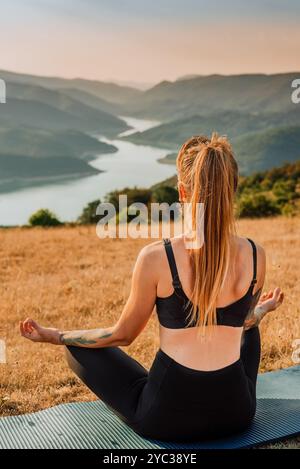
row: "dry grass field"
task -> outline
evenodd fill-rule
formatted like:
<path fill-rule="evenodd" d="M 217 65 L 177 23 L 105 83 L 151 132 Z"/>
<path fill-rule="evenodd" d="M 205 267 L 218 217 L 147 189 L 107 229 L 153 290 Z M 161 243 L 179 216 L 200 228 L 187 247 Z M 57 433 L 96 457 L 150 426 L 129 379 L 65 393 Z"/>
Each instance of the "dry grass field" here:
<path fill-rule="evenodd" d="M 35 411 L 64 402 L 90 400 L 94 397 L 74 376 L 65 363 L 62 347 L 57 347 L 45 344 L 34 344 L 21 338 L 18 332 L 18 321 L 30 316 L 44 324 L 64 329 L 91 328 L 112 325 L 119 315 L 129 292 L 131 273 L 138 251 L 151 240 L 115 239 L 100 240 L 96 235 L 94 227 L 64 227 L 52 229 L 36 229 L 17 228 L 0 230 L 0 338 L 6 340 L 7 350 L 7 364 L 0 364 L 0 415 L 11 415 Z M 261 327 L 262 337 L 262 351 L 261 372 L 292 366 L 292 341 L 300 336 L 300 218 L 277 218 L 270 220 L 244 220 L 239 222 L 238 232 L 253 238 L 266 248 L 268 261 L 266 289 L 279 285 L 285 292 L 285 304 L 265 319 Z M 127 350 L 131 354 L 149 368 L 158 346 L 156 318 L 154 314 L 145 330 Z M 298 446 L 300 440 L 295 440 L 291 445 Z"/>

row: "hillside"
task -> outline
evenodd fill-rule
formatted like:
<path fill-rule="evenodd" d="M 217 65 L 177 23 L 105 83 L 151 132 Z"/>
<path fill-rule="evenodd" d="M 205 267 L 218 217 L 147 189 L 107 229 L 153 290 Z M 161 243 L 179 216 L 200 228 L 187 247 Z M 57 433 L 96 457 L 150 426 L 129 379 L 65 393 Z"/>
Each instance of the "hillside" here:
<path fill-rule="evenodd" d="M 117 115 L 119 111 L 118 105 L 103 99 L 89 92 L 74 88 L 62 88 L 56 90 L 66 96 L 70 97 L 78 102 L 82 103 L 90 107 L 101 110 L 114 115 Z"/>
<path fill-rule="evenodd" d="M 300 108 L 294 108 L 290 112 L 280 113 L 259 113 L 261 114 L 233 110 L 202 115 L 196 115 L 176 120 L 153 127 L 143 132 L 136 132 L 122 138 L 137 144 L 156 146 L 174 150 L 178 150 L 181 145 L 189 138 L 193 135 L 203 134 L 210 136 L 213 130 L 222 135 L 226 135 L 231 139 L 250 132 L 255 132 L 274 127 L 294 125 L 300 125 Z"/>
<path fill-rule="evenodd" d="M 0 76 L 7 82 L 39 86 L 63 92 L 64 89 L 79 90 L 106 101 L 106 105 L 112 104 L 113 108 L 101 107 L 105 111 L 119 114 L 165 121 L 196 115 L 233 110 L 245 112 L 283 112 L 295 110 L 291 99 L 291 86 L 292 80 L 299 77 L 299 72 L 268 75 L 264 74 L 225 75 L 194 76 L 172 82 L 164 81 L 145 91 L 126 86 L 92 80 L 80 79 L 68 79 L 56 77 L 48 77 L 27 75 L 1 70 Z M 73 92 L 68 91 L 69 95 Z"/>
<path fill-rule="evenodd" d="M 77 117 L 57 109 L 53 107 L 35 100 L 25 100 L 10 98 L 5 105 L 0 106 L 0 117 L 1 121 L 6 123 L 6 126 L 16 127 L 17 126 L 26 126 L 47 129 L 57 130 L 74 128 L 78 129 L 81 125 L 80 119 Z"/>
<path fill-rule="evenodd" d="M 0 77 L 7 82 L 22 83 L 36 85 L 52 89 L 60 89 L 65 88 L 78 89 L 92 94 L 100 98 L 116 104 L 123 104 L 130 100 L 133 100 L 142 93 L 141 91 L 131 87 L 118 85 L 118 84 L 93 80 L 82 79 L 80 78 L 69 79 L 57 77 L 49 77 L 18 73 L 4 70 L 0 70 Z"/>
<path fill-rule="evenodd" d="M 96 106 L 97 98 L 95 100 L 95 105 L 92 107 L 67 95 L 60 91 L 47 89 L 36 85 L 7 82 L 7 102 L 5 106 L 0 108 L 0 116 L 15 125 L 28 125 L 40 128 L 45 128 L 60 129 L 71 128 L 86 131 L 97 131 L 101 134 L 110 137 L 115 136 L 121 132 L 129 129 L 126 123 L 117 117 L 107 112 Z"/>
<path fill-rule="evenodd" d="M 244 135 L 234 140 L 234 147 L 237 159 L 240 165 L 241 172 L 248 174 L 251 172 L 263 170 L 289 162 L 293 162 L 299 159 L 300 153 L 300 126 L 296 127 L 286 127 L 270 129 L 257 133 Z"/>
<path fill-rule="evenodd" d="M 183 80 L 179 80 L 172 82 L 164 81 L 136 97 L 126 104 L 126 114 L 141 117 L 165 121 L 173 119 L 178 119 L 198 114 L 204 115 L 208 113 L 232 110 L 255 112 L 284 112 L 295 109 L 291 99 L 291 84 L 294 79 L 299 77 L 299 72 L 268 75 L 260 74 L 198 76 Z"/>
<path fill-rule="evenodd" d="M 64 157 L 91 158 L 94 154 L 111 153 L 117 151 L 116 147 L 100 141 L 95 138 L 76 130 L 55 131 L 49 130 L 35 129 L 23 127 L 14 128 L 8 127 L 0 127 L 0 142 L 1 154 L 5 153 L 9 155 L 20 155 L 29 156 L 38 159 L 38 158 L 64 156 Z"/>
<path fill-rule="evenodd" d="M 0 193 L 6 193 L 18 189 L 52 182 L 56 183 L 61 180 L 69 180 L 75 178 L 84 177 L 98 174 L 100 171 L 89 165 L 86 161 L 71 157 L 55 157 L 33 158 L 26 156 L 0 154 Z"/>
<path fill-rule="evenodd" d="M 25 127 L 13 128 L 0 127 L 0 192 L 8 191 L 31 185 L 47 183 L 54 179 L 81 177 L 99 173 L 99 171 L 89 165 L 87 161 L 99 154 L 117 152 L 117 147 L 109 145 L 81 132 L 73 130 L 58 131 L 24 128 Z"/>
<path fill-rule="evenodd" d="M 238 162 L 240 166 L 240 171 L 244 174 L 250 174 L 254 172 L 274 167 L 287 162 L 293 162 L 299 159 L 300 153 L 300 126 L 293 125 L 284 127 L 270 126 L 270 121 L 261 119 L 256 122 L 254 119 L 252 128 L 267 125 L 264 130 L 248 132 L 246 130 L 248 126 L 247 122 L 251 122 L 251 120 L 241 120 L 237 122 L 235 129 L 232 121 L 231 133 L 222 131 L 223 127 L 211 126 L 210 129 L 218 129 L 219 133 L 229 135 Z M 178 121 L 153 128 L 141 133 L 136 133 L 123 138 L 137 143 L 150 145 L 153 140 L 159 147 L 164 147 L 175 151 L 171 152 L 158 161 L 168 164 L 175 164 L 178 151 L 182 143 L 190 136 L 200 134 L 209 134 L 207 127 L 202 124 L 208 122 L 199 116 L 195 116 L 187 121 Z M 298 114 L 287 115 L 283 122 L 292 122 L 293 119 L 297 120 Z M 272 118 L 274 125 L 281 120 L 273 115 Z M 176 145 L 169 140 L 173 137 Z M 231 117 L 235 113 L 229 113 Z M 242 132 L 240 136 L 238 132 Z"/>
<path fill-rule="evenodd" d="M 111 112 L 114 105 L 102 98 L 98 98 L 86 92 L 70 88 L 69 93 L 65 93 L 59 89 L 43 87 L 42 84 L 50 84 L 51 80 L 9 72 L 0 72 L 1 78 L 6 80 L 6 87 L 7 97 L 5 105 L 0 106 L 0 183 L 2 192 L 27 185 L 39 183 L 46 183 L 55 178 L 61 178 L 80 177 L 99 173 L 84 160 L 92 159 L 95 155 L 111 153 L 117 151 L 116 147 L 100 141 L 89 135 L 92 133 L 112 138 L 130 128 L 126 123 Z M 56 84 L 62 86 L 67 83 L 63 80 L 53 79 Z M 118 91 L 122 93 L 123 87 L 117 87 Z M 109 87 L 104 83 L 103 88 L 115 89 Z"/>

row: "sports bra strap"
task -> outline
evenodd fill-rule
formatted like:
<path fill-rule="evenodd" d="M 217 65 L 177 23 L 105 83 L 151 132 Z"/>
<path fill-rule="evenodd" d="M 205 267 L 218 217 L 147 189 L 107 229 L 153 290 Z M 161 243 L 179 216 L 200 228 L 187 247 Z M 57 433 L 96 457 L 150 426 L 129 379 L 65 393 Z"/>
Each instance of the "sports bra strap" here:
<path fill-rule="evenodd" d="M 170 269 L 172 277 L 172 284 L 175 290 L 177 289 L 181 289 L 182 288 L 177 269 L 176 263 L 172 246 L 170 239 L 167 238 L 163 239 L 163 240 L 167 256 Z"/>
<path fill-rule="evenodd" d="M 251 245 L 252 245 L 253 253 L 253 277 L 252 281 L 250 285 L 251 286 L 253 287 L 257 282 L 257 277 L 256 279 L 257 273 L 257 251 L 255 243 L 251 239 L 247 238 Z"/>

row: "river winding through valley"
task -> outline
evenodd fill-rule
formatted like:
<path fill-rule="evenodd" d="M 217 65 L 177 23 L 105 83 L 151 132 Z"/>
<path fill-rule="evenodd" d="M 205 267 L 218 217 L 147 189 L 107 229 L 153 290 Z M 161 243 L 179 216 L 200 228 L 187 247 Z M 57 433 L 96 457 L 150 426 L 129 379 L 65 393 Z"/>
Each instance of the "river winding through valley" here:
<path fill-rule="evenodd" d="M 98 198 L 102 199 L 108 192 L 117 189 L 122 189 L 127 186 L 147 187 L 175 174 L 175 166 L 158 163 L 158 159 L 164 157 L 169 150 L 146 146 L 136 145 L 132 143 L 116 139 L 112 141 L 102 137 L 101 140 L 114 145 L 118 148 L 118 152 L 111 154 L 103 154 L 93 160 L 90 164 L 104 172 L 91 176 L 73 180 L 49 183 L 42 186 L 32 187 L 0 195 L 0 225 L 5 226 L 26 224 L 31 214 L 41 208 L 47 208 L 54 212 L 62 221 L 75 221 L 86 204 Z M 143 120 L 126 117 L 122 117 L 133 129 L 122 134 L 146 130 L 158 124 L 157 122 Z"/>

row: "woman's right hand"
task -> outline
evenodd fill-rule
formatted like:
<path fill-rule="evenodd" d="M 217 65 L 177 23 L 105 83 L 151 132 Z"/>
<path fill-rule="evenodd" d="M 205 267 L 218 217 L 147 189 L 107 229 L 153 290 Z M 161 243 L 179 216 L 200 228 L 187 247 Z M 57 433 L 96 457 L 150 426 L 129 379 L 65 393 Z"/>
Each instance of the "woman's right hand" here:
<path fill-rule="evenodd" d="M 61 335 L 58 329 L 44 327 L 40 325 L 35 321 L 29 318 L 24 321 L 20 322 L 20 332 L 22 336 L 34 342 L 38 342 L 49 343 L 57 345 L 61 345 L 60 337 Z"/>

